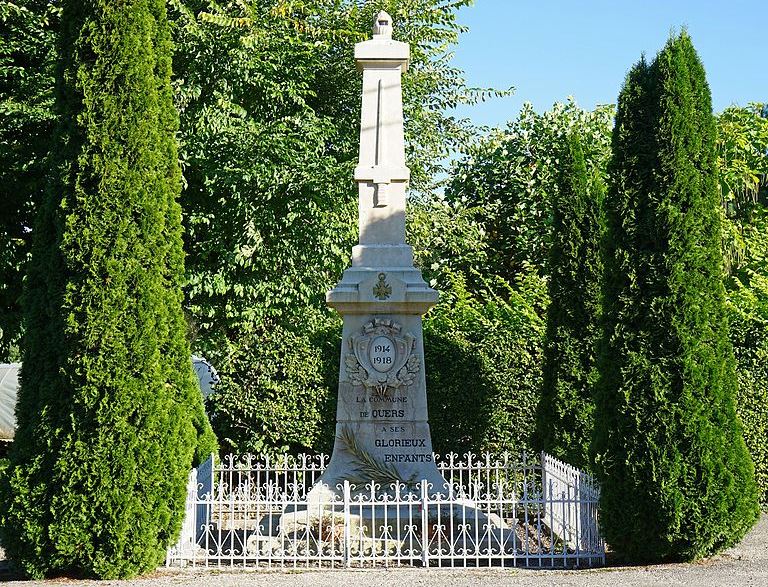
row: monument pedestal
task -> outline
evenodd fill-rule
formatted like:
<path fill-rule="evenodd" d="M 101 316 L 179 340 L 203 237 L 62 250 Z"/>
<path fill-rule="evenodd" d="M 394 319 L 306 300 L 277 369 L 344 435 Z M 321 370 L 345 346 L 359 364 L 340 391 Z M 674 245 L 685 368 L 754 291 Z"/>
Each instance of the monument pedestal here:
<path fill-rule="evenodd" d="M 438 294 L 424 283 L 419 272 L 412 267 L 395 268 L 380 266 L 371 268 L 353 267 L 346 271 L 341 283 L 327 295 L 328 304 L 340 311 L 344 319 L 338 393 L 336 439 L 330 463 L 319 484 L 310 495 L 329 490 L 338 494 L 340 484 L 347 480 L 361 491 L 372 482 L 385 487 L 392 483 L 417 484 L 424 478 L 436 489 L 441 489 L 445 483 L 434 462 L 427 412 L 421 315 L 437 301 Z"/>

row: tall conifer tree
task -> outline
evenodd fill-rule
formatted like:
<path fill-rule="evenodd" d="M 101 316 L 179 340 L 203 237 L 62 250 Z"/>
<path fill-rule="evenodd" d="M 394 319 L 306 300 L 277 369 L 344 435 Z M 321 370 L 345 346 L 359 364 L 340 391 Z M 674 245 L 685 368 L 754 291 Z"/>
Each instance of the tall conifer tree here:
<path fill-rule="evenodd" d="M 22 383 L 17 406 L 18 429 L 2 488 L 3 513 L 0 534 L 7 554 L 31 576 L 72 573 L 108 578 L 130 576 L 156 567 L 180 528 L 187 474 L 196 450 L 198 458 L 215 448 L 191 367 L 180 288 L 183 271 L 180 208 L 176 201 L 180 188 L 180 172 L 174 135 L 178 124 L 170 87 L 171 47 L 164 0 L 66 0 L 63 8 L 57 102 L 60 123 L 52 182 L 36 223 L 26 296 Z"/>
<path fill-rule="evenodd" d="M 705 72 L 687 33 L 673 37 L 650 65 L 642 59 L 630 72 L 620 95 L 614 136 L 611 181 L 606 201 L 607 219 L 604 303 L 604 329 L 596 397 L 594 451 L 596 471 L 602 484 L 601 519 L 606 539 L 619 554 L 636 561 L 689 560 L 709 554 L 738 541 L 757 518 L 758 508 L 753 466 L 745 446 L 734 405 L 737 382 L 726 317 L 715 163 L 715 129 Z"/>
<path fill-rule="evenodd" d="M 537 439 L 541 448 L 575 466 L 588 468 L 593 408 L 592 388 L 596 377 L 595 351 L 599 334 L 600 288 L 602 269 L 600 254 L 600 240 L 602 232 L 601 206 L 604 195 L 604 185 L 599 173 L 588 171 L 582 146 L 576 134 L 572 133 L 566 140 L 560 163 L 557 185 L 553 198 L 553 230 L 549 261 L 550 277 L 549 285 L 550 303 L 548 310 L 543 372 L 543 388 L 537 414 Z"/>

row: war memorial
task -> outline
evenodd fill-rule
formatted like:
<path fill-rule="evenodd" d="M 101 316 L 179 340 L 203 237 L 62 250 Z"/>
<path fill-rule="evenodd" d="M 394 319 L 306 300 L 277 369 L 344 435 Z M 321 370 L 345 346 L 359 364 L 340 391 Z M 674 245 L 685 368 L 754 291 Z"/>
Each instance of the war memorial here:
<path fill-rule="evenodd" d="M 204 463 L 190 477 L 187 516 L 180 541 L 169 551 L 168 564 L 238 564 L 273 567 L 304 565 L 358 566 L 415 564 L 448 566 L 487 565 L 579 566 L 604 562 L 604 548 L 596 526 L 598 489 L 589 476 L 547 455 L 505 455 L 501 460 L 485 455 L 449 455 L 441 462 L 433 451 L 428 418 L 422 317 L 438 300 L 438 292 L 429 287 L 414 264 L 413 253 L 405 238 L 406 200 L 409 172 L 405 159 L 401 76 L 409 64 L 409 45 L 392 39 L 393 21 L 383 10 L 375 19 L 372 39 L 356 44 L 354 58 L 363 79 L 359 160 L 353 175 L 358 187 L 359 244 L 353 248 L 351 265 L 325 299 L 343 317 L 335 443 L 330 459 L 322 455 L 260 459 L 251 455 L 235 455 Z"/>
<path fill-rule="evenodd" d="M 768 212 L 768 104 L 731 105 L 715 115 L 707 74 L 687 29 L 675 30 L 653 60 L 642 57 L 628 72 L 616 102 L 584 109 L 571 97 L 543 112 L 527 101 L 505 127 L 482 126 L 461 107 L 511 95 L 515 88 L 471 88 L 451 49 L 468 29 L 455 13 L 473 0 L 386 3 L 395 20 L 374 0 L 202 3 L 97 1 L 11 5 L 0 17 L 8 38 L 0 68 L 8 82 L 0 137 L 6 192 L 0 290 L 0 577 L 129 579 L 165 567 L 236 570 L 418 567 L 572 569 L 612 564 L 690 563 L 725 552 L 746 537 L 766 506 L 766 243 Z M 519 6 L 496 23 L 519 48 L 493 52 L 495 75 L 538 58 L 525 92 L 543 78 L 539 42 L 563 42 L 549 25 L 568 11 L 549 15 L 541 27 L 519 18 Z M 526 43 L 508 27 L 526 21 Z"/>
<path fill-rule="evenodd" d="M 339 378 L 336 442 L 330 464 L 321 481 L 324 486 L 334 487 L 343 481 L 414 482 L 424 479 L 436 486 L 443 482 L 432 458 L 432 447 L 428 423 L 422 327 L 422 315 L 438 301 L 438 293 L 427 285 L 413 263 L 413 251 L 405 241 L 406 194 L 409 172 L 405 162 L 401 76 L 408 66 L 409 46 L 392 39 L 392 21 L 383 11 L 377 16 L 372 39 L 355 45 L 355 60 L 363 80 L 359 163 L 354 176 L 359 192 L 359 243 L 352 251 L 352 267 L 346 270 L 340 283 L 327 294 L 327 303 L 341 314 L 344 320 Z M 358 471 L 363 463 L 375 476 L 361 479 Z"/>

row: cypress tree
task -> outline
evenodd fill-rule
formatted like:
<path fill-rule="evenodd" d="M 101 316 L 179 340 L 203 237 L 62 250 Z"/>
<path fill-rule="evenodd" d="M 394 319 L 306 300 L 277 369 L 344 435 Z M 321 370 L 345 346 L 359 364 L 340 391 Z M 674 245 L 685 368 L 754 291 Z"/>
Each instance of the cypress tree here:
<path fill-rule="evenodd" d="M 175 141 L 177 122 L 170 86 L 171 46 L 164 0 L 93 1 L 67 0 L 63 7 L 57 78 L 58 129 L 52 180 L 36 221 L 25 299 L 26 334 L 23 343 L 23 372 L 17 407 L 18 429 L 2 486 L 3 517 L 0 535 L 8 556 L 32 577 L 65 573 L 106 578 L 131 576 L 155 568 L 180 528 L 187 476 L 196 449 L 198 459 L 215 448 L 191 367 L 182 302 L 183 261 L 180 206 L 175 202 L 180 190 L 180 172 Z"/>
<path fill-rule="evenodd" d="M 547 329 L 544 353 L 542 393 L 537 412 L 536 437 L 540 448 L 575 466 L 586 468 L 589 464 L 589 444 L 591 440 L 593 403 L 592 390 L 596 377 L 595 353 L 599 333 L 600 289 L 602 270 L 600 255 L 600 239 L 602 231 L 601 209 L 605 186 L 598 173 L 588 173 L 582 145 L 574 132 L 567 137 L 558 173 L 557 188 L 552 194 L 553 230 L 549 261 L 550 273 L 549 289 L 550 301 L 547 317 Z"/>
<path fill-rule="evenodd" d="M 704 69 L 687 33 L 672 37 L 650 65 L 642 59 L 629 73 L 620 96 L 614 133 L 611 180 L 606 200 L 607 228 L 605 262 L 603 335 L 599 360 L 600 379 L 596 389 L 595 430 L 593 444 L 596 472 L 601 483 L 601 522 L 607 541 L 619 555 L 635 561 L 691 560 L 714 552 L 738 541 L 756 520 L 758 509 L 754 470 L 743 439 L 734 404 L 737 382 L 726 316 L 715 165 L 715 127 Z"/>

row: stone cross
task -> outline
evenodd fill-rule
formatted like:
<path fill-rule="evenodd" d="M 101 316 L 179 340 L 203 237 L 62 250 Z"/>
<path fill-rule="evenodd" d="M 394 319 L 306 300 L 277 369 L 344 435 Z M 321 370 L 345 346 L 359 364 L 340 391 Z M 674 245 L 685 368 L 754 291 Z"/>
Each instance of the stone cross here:
<path fill-rule="evenodd" d="M 408 44 L 392 40 L 392 19 L 383 11 L 376 16 L 372 40 L 355 45 L 356 64 L 363 77 L 359 163 L 354 176 L 359 192 L 359 245 L 353 249 L 353 266 L 384 264 L 401 267 L 412 266 L 412 251 L 405 243 L 405 213 L 406 187 L 411 173 L 405 163 L 401 76 L 407 70 L 410 52 Z"/>
<path fill-rule="evenodd" d="M 392 40 L 392 24 L 389 15 L 382 11 L 375 19 L 373 40 L 357 44 L 355 54 L 358 69 L 363 72 L 363 91 L 359 164 L 355 171 L 355 178 L 360 188 L 360 226 L 361 242 L 391 241 L 395 243 L 405 243 L 405 227 L 404 220 L 406 183 L 409 178 L 409 171 L 405 164 L 402 105 L 401 74 L 407 70 L 409 58 L 409 45 Z M 370 226 L 380 222 L 388 229 L 369 233 Z M 378 210 L 390 206 L 392 210 Z"/>

